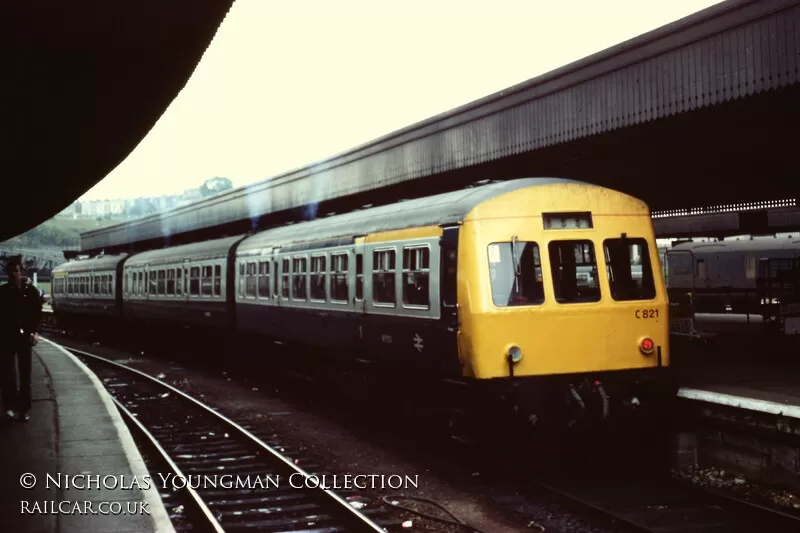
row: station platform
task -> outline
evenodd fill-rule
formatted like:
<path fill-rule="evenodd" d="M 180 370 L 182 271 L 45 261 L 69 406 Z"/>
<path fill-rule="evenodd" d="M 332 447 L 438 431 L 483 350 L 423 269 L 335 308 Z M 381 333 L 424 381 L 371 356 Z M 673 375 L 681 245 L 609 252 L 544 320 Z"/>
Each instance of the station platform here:
<path fill-rule="evenodd" d="M 27 422 L 0 421 L 0 482 L 3 487 L 0 508 L 3 524 L 0 530 L 18 533 L 91 533 L 176 532 L 154 484 L 143 483 L 149 473 L 129 431 L 110 397 L 98 379 L 75 356 L 43 337 L 33 350 L 31 419 Z M 142 481 L 139 488 L 131 484 L 134 477 Z M 31 489 L 25 486 L 36 483 Z"/>
<path fill-rule="evenodd" d="M 792 353 L 792 357 L 780 357 L 766 350 L 754 352 L 755 358 L 750 360 L 738 359 L 724 360 L 719 358 L 681 370 L 678 412 L 681 427 L 680 432 L 694 444 L 680 451 L 682 463 L 697 467 L 704 468 L 713 467 L 771 488 L 800 492 L 800 353 Z"/>

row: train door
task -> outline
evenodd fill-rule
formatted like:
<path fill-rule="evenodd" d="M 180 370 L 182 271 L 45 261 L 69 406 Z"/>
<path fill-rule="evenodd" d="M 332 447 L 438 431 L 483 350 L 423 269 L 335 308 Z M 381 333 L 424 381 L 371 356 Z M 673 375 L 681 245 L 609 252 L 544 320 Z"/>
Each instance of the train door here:
<path fill-rule="evenodd" d="M 364 273 L 364 238 L 356 239 L 353 258 L 354 264 L 353 270 L 354 272 L 354 287 L 352 300 L 355 311 L 362 316 L 365 312 L 365 303 L 364 292 L 365 288 Z"/>

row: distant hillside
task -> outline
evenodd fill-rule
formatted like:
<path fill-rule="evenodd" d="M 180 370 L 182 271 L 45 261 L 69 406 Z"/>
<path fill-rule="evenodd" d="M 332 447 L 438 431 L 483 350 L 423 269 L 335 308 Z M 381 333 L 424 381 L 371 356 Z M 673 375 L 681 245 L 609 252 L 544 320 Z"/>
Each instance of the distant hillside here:
<path fill-rule="evenodd" d="M 90 219 L 74 219 L 67 217 L 55 217 L 25 233 L 0 244 L 5 246 L 42 248 L 55 247 L 63 249 L 76 248 L 80 245 L 80 233 L 91 230 L 115 224 L 124 219 L 106 219 L 102 220 Z"/>

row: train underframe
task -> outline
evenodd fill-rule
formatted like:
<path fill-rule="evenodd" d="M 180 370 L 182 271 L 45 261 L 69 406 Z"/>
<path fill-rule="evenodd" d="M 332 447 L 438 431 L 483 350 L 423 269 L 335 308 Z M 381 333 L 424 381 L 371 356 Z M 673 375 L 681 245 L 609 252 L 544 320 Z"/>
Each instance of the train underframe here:
<path fill-rule="evenodd" d="M 670 422 L 677 389 L 668 368 L 477 380 L 445 375 L 434 368 L 422 368 L 378 359 L 359 350 L 336 349 L 229 331 L 160 324 L 98 322 L 92 317 L 59 317 L 59 326 L 70 331 L 88 333 L 94 338 L 126 339 L 138 351 L 144 352 L 181 350 L 205 359 L 221 358 L 231 351 L 241 355 L 242 368 L 255 366 L 265 372 L 291 372 L 304 375 L 313 387 L 334 384 L 341 392 L 372 407 L 385 405 L 388 413 L 398 409 L 406 410 L 404 415 L 435 420 L 445 436 L 481 445 L 498 445 L 534 457 L 546 457 L 551 467 L 557 464 L 551 460 L 557 454 L 573 462 L 577 458 L 621 458 L 623 463 L 634 463 L 634 456 L 642 456 L 646 464 L 665 465 L 654 458 L 668 459 L 672 431 Z"/>

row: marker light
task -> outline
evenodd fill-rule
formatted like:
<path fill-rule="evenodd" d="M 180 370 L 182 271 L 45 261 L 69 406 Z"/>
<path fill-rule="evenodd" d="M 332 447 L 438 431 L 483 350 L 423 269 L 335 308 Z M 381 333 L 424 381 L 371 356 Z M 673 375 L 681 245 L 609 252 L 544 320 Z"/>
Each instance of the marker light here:
<path fill-rule="evenodd" d="M 511 362 L 515 364 L 520 362 L 523 356 L 522 350 L 516 346 L 511 346 L 508 350 L 508 357 Z"/>
<path fill-rule="evenodd" d="M 649 338 L 645 338 L 640 341 L 640 349 L 643 354 L 648 355 L 652 354 L 654 350 L 655 346 L 654 341 Z"/>

